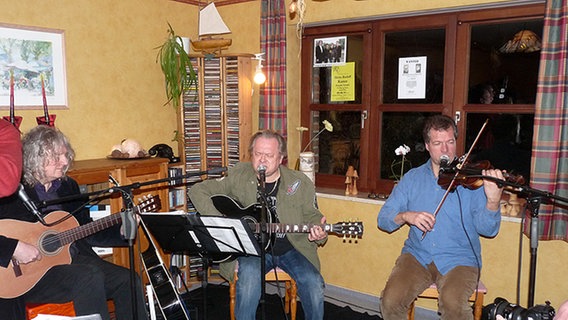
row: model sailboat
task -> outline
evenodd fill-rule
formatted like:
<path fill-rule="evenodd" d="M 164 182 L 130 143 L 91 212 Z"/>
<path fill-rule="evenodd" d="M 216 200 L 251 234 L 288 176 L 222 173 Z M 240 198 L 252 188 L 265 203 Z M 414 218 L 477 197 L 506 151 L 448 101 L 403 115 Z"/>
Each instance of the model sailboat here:
<path fill-rule="evenodd" d="M 199 22 L 199 39 L 196 41 L 191 41 L 193 47 L 195 51 L 200 51 L 204 53 L 209 54 L 226 49 L 232 44 L 232 40 L 213 36 L 232 33 L 231 32 L 224 22 L 216 8 L 214 2 L 212 2 L 201 10 L 200 9 Z"/>

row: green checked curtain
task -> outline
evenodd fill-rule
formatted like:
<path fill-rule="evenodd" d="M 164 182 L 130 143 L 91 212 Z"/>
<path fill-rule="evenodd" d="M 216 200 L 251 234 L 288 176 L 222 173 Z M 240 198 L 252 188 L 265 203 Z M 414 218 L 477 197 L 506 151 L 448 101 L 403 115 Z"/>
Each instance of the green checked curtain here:
<path fill-rule="evenodd" d="M 287 137 L 287 116 L 286 93 L 286 7 L 285 0 L 262 0 L 261 17 L 261 51 L 265 53 L 265 60 L 263 63 L 263 69 L 267 79 L 264 85 L 260 85 L 259 118 L 259 129 L 272 129 Z"/>
<path fill-rule="evenodd" d="M 567 65 L 568 57 L 568 0 L 547 0 L 544 23 L 543 40 L 538 80 L 531 168 L 531 187 L 535 189 L 553 194 L 559 197 L 568 198 L 568 98 L 567 94 L 568 84 L 568 69 Z M 558 205 L 541 204 L 538 217 L 539 221 L 539 240 L 563 240 L 568 242 L 568 203 L 558 202 Z M 531 219 L 526 219 L 525 230 L 529 229 Z"/>

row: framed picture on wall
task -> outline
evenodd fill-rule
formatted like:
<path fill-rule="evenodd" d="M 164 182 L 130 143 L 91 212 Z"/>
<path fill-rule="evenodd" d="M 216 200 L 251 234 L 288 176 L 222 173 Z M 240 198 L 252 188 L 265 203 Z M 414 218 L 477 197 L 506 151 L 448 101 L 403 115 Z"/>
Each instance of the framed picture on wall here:
<path fill-rule="evenodd" d="M 338 37 L 320 38 L 314 40 L 314 46 L 313 67 L 323 67 L 335 65 L 341 65 L 345 64 L 346 60 L 347 44 L 347 36 L 342 36 Z"/>
<path fill-rule="evenodd" d="M 4 109 L 10 106 L 10 92 L 11 80 L 13 76 L 14 108 L 31 109 L 43 108 L 42 81 L 42 76 L 47 104 L 50 108 L 67 107 L 67 93 L 65 63 L 64 34 L 62 30 L 48 29 L 0 24 L 0 108 Z"/>

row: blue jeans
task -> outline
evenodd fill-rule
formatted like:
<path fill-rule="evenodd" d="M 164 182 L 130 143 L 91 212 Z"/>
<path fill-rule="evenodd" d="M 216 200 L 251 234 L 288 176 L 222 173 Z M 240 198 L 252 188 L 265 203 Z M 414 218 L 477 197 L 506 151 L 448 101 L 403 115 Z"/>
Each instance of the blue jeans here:
<path fill-rule="evenodd" d="M 304 256 L 294 249 L 292 249 L 283 255 L 274 257 L 270 254 L 266 254 L 265 261 L 267 272 L 273 268 L 278 267 L 285 271 L 297 282 L 298 292 L 306 320 L 322 320 L 324 313 L 324 290 L 325 284 L 323 278 L 320 273 Z M 238 257 L 238 278 L 236 289 L 236 298 L 235 315 L 237 320 L 254 320 L 261 295 L 260 257 Z"/>

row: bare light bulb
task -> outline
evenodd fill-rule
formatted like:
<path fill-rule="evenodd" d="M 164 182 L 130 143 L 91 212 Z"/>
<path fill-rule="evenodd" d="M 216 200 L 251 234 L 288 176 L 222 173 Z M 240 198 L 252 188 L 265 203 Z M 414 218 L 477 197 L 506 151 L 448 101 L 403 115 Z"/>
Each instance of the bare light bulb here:
<path fill-rule="evenodd" d="M 263 69 L 259 66 L 256 71 L 253 80 L 254 78 L 254 82 L 259 85 L 263 84 L 266 80 L 266 77 L 262 70 Z"/>

